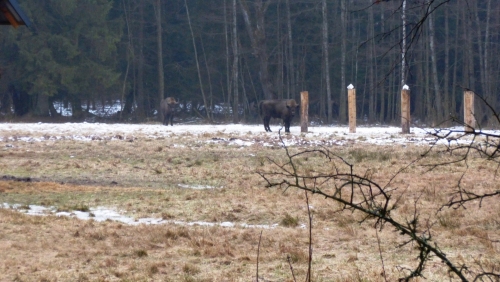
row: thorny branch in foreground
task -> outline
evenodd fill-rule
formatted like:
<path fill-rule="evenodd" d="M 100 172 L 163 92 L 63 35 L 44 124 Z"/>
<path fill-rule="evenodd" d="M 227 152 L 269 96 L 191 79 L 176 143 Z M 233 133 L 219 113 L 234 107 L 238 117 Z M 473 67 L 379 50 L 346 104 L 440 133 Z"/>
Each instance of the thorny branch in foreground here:
<path fill-rule="evenodd" d="M 492 163 L 496 166 L 494 177 L 496 177 L 500 169 L 500 134 L 496 131 L 485 131 L 480 127 L 476 128 L 462 122 L 457 118 L 451 117 L 452 122 L 459 125 L 464 128 L 466 127 L 474 129 L 468 133 L 462 129 L 436 129 L 428 134 L 436 138 L 436 142 L 430 148 L 423 156 L 424 157 L 432 151 L 437 151 L 444 152 L 454 158 L 450 161 L 442 162 L 427 165 L 431 170 L 441 166 L 459 163 L 465 164 L 466 169 L 463 173 L 461 179 L 463 178 L 468 171 L 469 165 L 469 160 L 476 158 L 484 159 Z M 483 200 L 487 198 L 500 196 L 500 190 L 493 190 L 480 194 L 465 188 L 462 185 L 462 181 L 460 180 L 454 193 L 447 203 L 442 208 L 449 207 L 456 208 L 465 208 L 465 204 L 472 202 L 477 202 L 481 208 Z M 487 109 L 492 113 L 493 119 L 496 123 L 500 125 L 500 117 L 491 104 L 480 95 L 474 92 L 474 94 L 481 102 L 485 104 Z"/>
<path fill-rule="evenodd" d="M 393 199 L 394 189 L 388 186 L 391 182 L 404 168 L 397 172 L 386 185 L 382 185 L 372 180 L 370 176 L 364 176 L 354 173 L 354 165 L 350 164 L 347 160 L 325 148 L 306 150 L 292 154 L 281 138 L 287 159 L 283 164 L 269 158 L 275 169 L 270 172 L 257 172 L 267 183 L 266 187 L 276 187 L 286 189 L 291 187 L 324 197 L 341 204 L 341 209 L 361 212 L 366 217 L 361 221 L 374 220 L 374 226 L 381 229 L 388 224 L 397 230 L 407 240 L 401 245 L 416 244 L 418 252 L 417 263 L 413 269 L 403 269 L 406 273 L 399 281 L 407 281 L 415 277 L 422 277 L 426 265 L 434 256 L 439 258 L 446 266 L 450 273 L 454 273 L 461 281 L 469 281 L 466 276 L 473 274 L 470 268 L 465 265 L 458 265 L 450 260 L 433 239 L 430 228 L 421 223 L 416 205 L 417 199 L 415 203 L 415 213 L 404 221 L 391 217 L 391 212 L 396 209 L 400 198 Z M 478 195 L 462 189 L 457 192 L 459 197 L 452 198 L 446 206 L 462 206 L 469 201 L 481 200 L 487 197 L 498 196 L 500 191 L 488 194 Z M 322 156 L 329 165 L 329 172 L 322 172 L 306 170 L 300 164 L 302 160 L 312 156 Z M 461 155 L 462 160 L 466 161 L 471 151 L 476 150 L 492 160 L 496 160 L 496 152 L 492 154 L 486 147 L 477 146 L 474 141 L 465 146 L 466 155 Z M 500 278 L 500 274 L 483 271 L 475 275 L 474 281 L 488 279 L 492 281 Z M 500 136 L 493 135 L 485 139 L 497 144 Z M 448 149 L 452 151 L 456 149 L 450 144 Z M 447 138 L 434 135 L 440 139 Z M 495 151 L 499 151 L 497 146 Z M 425 154 L 421 157 L 425 158 Z"/>

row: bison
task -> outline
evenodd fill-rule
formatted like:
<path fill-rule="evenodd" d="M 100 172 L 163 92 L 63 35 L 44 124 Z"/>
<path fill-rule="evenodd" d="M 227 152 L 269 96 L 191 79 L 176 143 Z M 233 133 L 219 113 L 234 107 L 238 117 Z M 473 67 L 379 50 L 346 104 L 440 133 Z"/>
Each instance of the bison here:
<path fill-rule="evenodd" d="M 282 119 L 285 127 L 285 132 L 290 132 L 290 125 L 291 121 L 295 114 L 298 105 L 294 99 L 289 99 L 285 100 L 262 100 L 259 104 L 259 108 L 260 114 L 263 119 L 264 127 L 267 132 L 272 132 L 269 126 L 269 122 L 271 118 L 278 118 Z"/>
<path fill-rule="evenodd" d="M 177 106 L 178 102 L 172 97 L 168 97 L 164 99 L 161 102 L 160 109 L 161 107 L 161 113 L 163 117 L 163 124 L 167 126 L 170 121 L 170 125 L 173 126 L 173 118 L 176 106 Z"/>

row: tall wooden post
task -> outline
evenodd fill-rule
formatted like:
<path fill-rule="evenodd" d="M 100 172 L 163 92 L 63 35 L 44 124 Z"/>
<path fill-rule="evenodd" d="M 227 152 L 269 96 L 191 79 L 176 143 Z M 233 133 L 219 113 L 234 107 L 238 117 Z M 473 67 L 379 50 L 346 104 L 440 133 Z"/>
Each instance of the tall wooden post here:
<path fill-rule="evenodd" d="M 402 133 L 406 134 L 410 133 L 410 90 L 408 86 L 409 85 L 404 85 L 402 90 L 401 93 L 401 117 Z"/>
<path fill-rule="evenodd" d="M 356 133 L 356 92 L 354 87 L 351 83 L 347 88 L 348 88 L 348 107 L 349 127 L 349 132 L 352 133 Z"/>
<path fill-rule="evenodd" d="M 474 132 L 474 129 L 476 125 L 475 123 L 474 110 L 474 95 L 473 91 L 467 90 L 465 91 L 464 92 L 464 125 L 465 123 L 464 130 L 466 132 Z"/>
<path fill-rule="evenodd" d="M 302 91 L 301 94 L 300 113 L 301 111 L 301 132 L 308 132 L 308 114 L 309 98 L 308 91 Z"/>

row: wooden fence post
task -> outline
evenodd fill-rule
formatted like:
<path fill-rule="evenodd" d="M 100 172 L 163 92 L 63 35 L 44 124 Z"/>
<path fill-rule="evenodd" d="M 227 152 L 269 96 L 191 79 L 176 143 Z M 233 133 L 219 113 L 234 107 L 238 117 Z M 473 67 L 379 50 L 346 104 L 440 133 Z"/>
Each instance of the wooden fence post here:
<path fill-rule="evenodd" d="M 401 117 L 402 133 L 406 134 L 410 133 L 410 90 L 408 86 L 409 85 L 404 85 L 402 90 L 401 93 Z"/>
<path fill-rule="evenodd" d="M 356 133 L 356 91 L 353 85 L 351 84 L 347 87 L 348 91 L 348 106 L 349 126 L 349 132 L 352 133 Z"/>
<path fill-rule="evenodd" d="M 474 132 L 474 129 L 476 125 L 475 123 L 474 110 L 474 92 L 470 90 L 465 90 L 464 93 L 464 131 L 467 132 Z"/>
<path fill-rule="evenodd" d="M 308 114 L 309 98 L 308 91 L 302 91 L 301 94 L 301 101 L 300 105 L 301 119 L 300 117 L 301 123 L 301 132 L 308 132 Z"/>

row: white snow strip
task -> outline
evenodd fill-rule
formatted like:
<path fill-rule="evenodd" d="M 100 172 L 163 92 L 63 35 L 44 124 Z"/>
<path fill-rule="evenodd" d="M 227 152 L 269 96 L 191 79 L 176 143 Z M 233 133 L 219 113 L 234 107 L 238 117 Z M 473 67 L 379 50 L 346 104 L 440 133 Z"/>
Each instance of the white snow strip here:
<path fill-rule="evenodd" d="M 222 188 L 223 188 L 222 186 L 218 187 L 211 186 L 207 185 L 192 185 L 182 184 L 178 184 L 179 187 L 184 188 L 199 190 L 209 189 Z"/>
<path fill-rule="evenodd" d="M 54 207 L 47 207 L 36 205 L 29 205 L 29 209 L 18 204 L 14 204 L 2 203 L 0 208 L 17 210 L 28 215 L 39 216 L 48 216 L 50 215 L 76 218 L 82 220 L 94 220 L 99 222 L 108 221 L 114 221 L 129 225 L 138 225 L 143 224 L 147 225 L 170 224 L 189 226 L 206 226 L 210 227 L 215 226 L 230 228 L 246 228 L 269 229 L 277 228 L 278 224 L 266 225 L 253 225 L 245 223 L 236 224 L 232 222 L 216 222 L 194 221 L 191 222 L 175 220 L 165 220 L 161 218 L 141 218 L 135 219 L 131 217 L 124 215 L 119 212 L 109 208 L 104 207 L 90 208 L 89 212 L 78 211 L 62 212 L 57 212 Z"/>
<path fill-rule="evenodd" d="M 278 136 L 279 124 L 271 125 L 273 132 L 265 132 L 262 125 L 231 124 L 219 125 L 206 125 L 180 124 L 166 127 L 160 124 L 119 124 L 87 123 L 64 123 L 60 124 L 44 123 L 0 123 L 0 142 L 6 142 L 2 147 L 7 148 L 13 148 L 20 145 L 16 142 L 53 142 L 61 140 L 91 141 L 112 140 L 132 141 L 138 138 L 162 139 L 174 136 L 187 138 L 194 137 L 200 142 L 222 144 L 244 148 L 252 145 L 271 146 L 283 146 Z M 463 128 L 449 128 L 443 129 L 421 128 L 414 127 L 410 128 L 411 134 L 401 134 L 402 129 L 398 127 L 383 127 L 379 126 L 367 127 L 363 126 L 357 127 L 356 133 L 349 133 L 348 126 L 317 126 L 311 125 L 306 133 L 300 133 L 300 126 L 291 126 L 291 134 L 282 134 L 282 139 L 287 146 L 321 146 L 343 145 L 347 142 L 366 143 L 385 145 L 409 143 L 423 145 L 433 144 L 436 139 L 429 135 L 437 130 L 444 132 L 451 130 L 463 130 Z M 484 132 L 500 135 L 500 131 L 484 130 Z M 188 144 L 174 144 L 173 147 L 181 147 L 192 146 Z"/>

